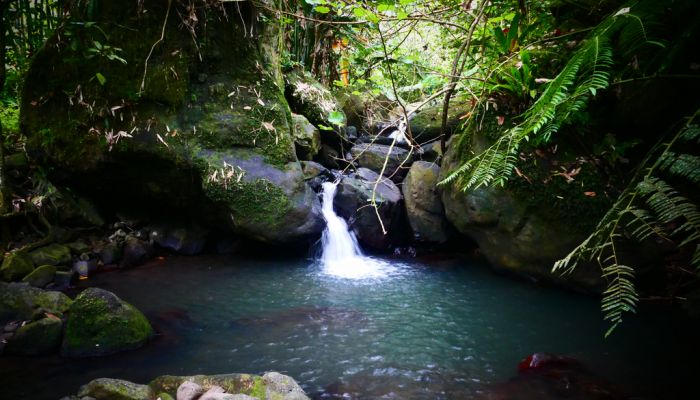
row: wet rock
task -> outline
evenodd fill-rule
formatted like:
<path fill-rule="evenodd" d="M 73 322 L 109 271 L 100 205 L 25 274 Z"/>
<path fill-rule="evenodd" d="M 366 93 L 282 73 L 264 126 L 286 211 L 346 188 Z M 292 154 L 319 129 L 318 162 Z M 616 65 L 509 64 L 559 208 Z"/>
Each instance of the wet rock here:
<path fill-rule="evenodd" d="M 148 400 L 152 398 L 152 394 L 150 388 L 146 385 L 142 385 L 123 380 L 104 378 L 98 378 L 81 387 L 78 393 L 79 398 L 87 396 L 92 397 L 97 400 Z"/>
<path fill-rule="evenodd" d="M 324 144 L 321 147 L 318 157 L 318 161 L 325 167 L 329 169 L 339 169 L 340 167 L 339 160 L 342 160 L 340 153 L 334 148 L 328 145 Z"/>
<path fill-rule="evenodd" d="M 28 253 L 35 265 L 53 265 L 55 266 L 69 263 L 71 260 L 71 254 L 70 249 L 66 246 L 58 244 L 51 244 Z"/>
<path fill-rule="evenodd" d="M 377 173 L 381 172 L 386 160 L 386 166 L 383 175 L 389 177 L 393 176 L 395 173 L 400 172 L 400 168 L 407 170 L 413 162 L 407 150 L 396 146 L 392 148 L 388 145 L 363 143 L 355 145 L 351 149 L 351 154 L 358 162 L 361 167 L 367 168 Z"/>
<path fill-rule="evenodd" d="M 56 267 L 51 265 L 44 265 L 36 268 L 29 274 L 22 279 L 22 282 L 25 282 L 34 287 L 41 288 L 45 287 L 48 284 L 53 281 L 56 273 Z"/>
<path fill-rule="evenodd" d="M 321 145 L 321 135 L 319 130 L 313 125 L 302 115 L 292 113 L 293 135 L 297 156 L 301 160 L 310 160 L 319 152 Z"/>
<path fill-rule="evenodd" d="M 167 393 L 160 393 L 156 396 L 156 400 L 177 400 L 175 399 Z"/>
<path fill-rule="evenodd" d="M 51 316 L 32 322 L 30 322 L 18 328 L 13 337 L 8 342 L 5 351 L 8 354 L 23 355 L 38 355 L 51 353 L 58 349 L 61 341 L 62 328 L 63 324 L 59 317 Z"/>
<path fill-rule="evenodd" d="M 150 236 L 153 241 L 161 247 L 174 251 L 180 254 L 189 255 L 199 254 L 205 247 L 208 232 L 206 229 L 196 226 L 191 226 L 187 227 L 181 226 L 158 226 L 151 230 Z"/>
<path fill-rule="evenodd" d="M 33 320 L 38 315 L 43 315 L 48 312 L 60 316 L 68 310 L 72 303 L 71 298 L 60 292 L 44 290 L 32 287 L 25 283 L 8 283 L 0 282 L 0 322 L 12 320 Z"/>
<path fill-rule="evenodd" d="M 436 164 L 423 161 L 418 161 L 413 164 L 403 183 L 403 191 L 408 219 L 416 239 L 420 241 L 444 243 L 448 238 L 448 226 L 437 185 L 440 169 Z"/>
<path fill-rule="evenodd" d="M 116 264 L 120 262 L 122 258 L 123 248 L 120 242 L 114 241 L 110 241 L 103 246 L 99 251 L 99 256 L 103 264 L 107 265 Z"/>
<path fill-rule="evenodd" d="M 135 237 L 128 237 L 125 242 L 123 250 L 123 257 L 120 264 L 122 268 L 132 267 L 140 265 L 144 263 L 150 259 L 151 251 L 150 245 L 146 242 Z"/>
<path fill-rule="evenodd" d="M 17 252 L 9 254 L 5 257 L 0 268 L 0 275 L 4 281 L 16 281 L 23 278 L 34 270 L 34 263 L 30 257 L 24 252 Z"/>
<path fill-rule="evenodd" d="M 372 248 L 380 250 L 385 250 L 396 244 L 400 243 L 404 238 L 406 230 L 404 224 L 404 212 L 400 190 L 393 182 L 386 178 L 379 179 L 379 175 L 367 168 L 360 168 L 354 173 L 346 177 L 339 183 L 334 202 L 334 206 L 337 213 L 348 221 L 350 227 L 363 244 Z M 374 185 L 378 181 L 375 199 L 377 207 L 367 206 L 373 197 Z M 388 231 L 385 235 L 379 222 L 377 214 L 379 214 L 384 227 Z"/>
<path fill-rule="evenodd" d="M 203 394 L 205 390 L 199 385 L 193 382 L 189 381 L 184 381 L 177 389 L 177 400 L 194 400 L 198 398 Z"/>
<path fill-rule="evenodd" d="M 72 357 L 99 356 L 137 348 L 143 346 L 154 333 L 149 322 L 141 312 L 109 291 L 96 288 L 89 288 L 80 294 L 71 305 L 65 334 L 61 348 L 61 355 Z"/>
<path fill-rule="evenodd" d="M 619 400 L 632 398 L 618 390 L 609 382 L 597 376 L 586 368 L 580 362 L 568 357 L 544 353 L 534 353 L 520 363 L 518 375 L 504 383 L 489 385 L 483 392 L 483 399 L 494 400 L 522 399 L 527 400 L 533 400 L 555 398 L 581 400 Z"/>
<path fill-rule="evenodd" d="M 313 161 L 301 161 L 303 175 L 305 180 L 309 180 L 321 175 L 327 176 L 330 175 L 330 171 L 322 165 Z"/>

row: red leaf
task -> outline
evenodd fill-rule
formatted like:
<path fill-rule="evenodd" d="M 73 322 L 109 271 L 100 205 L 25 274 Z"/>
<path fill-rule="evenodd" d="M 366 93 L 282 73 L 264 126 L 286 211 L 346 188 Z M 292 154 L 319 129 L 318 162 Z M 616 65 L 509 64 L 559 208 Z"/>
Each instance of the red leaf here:
<path fill-rule="evenodd" d="M 499 126 L 503 125 L 505 121 L 505 117 L 503 116 L 497 116 L 497 121 Z"/>
<path fill-rule="evenodd" d="M 583 193 L 585 194 L 584 195 L 588 196 L 589 197 L 594 197 L 596 196 L 596 192 L 591 191 L 587 191 Z"/>

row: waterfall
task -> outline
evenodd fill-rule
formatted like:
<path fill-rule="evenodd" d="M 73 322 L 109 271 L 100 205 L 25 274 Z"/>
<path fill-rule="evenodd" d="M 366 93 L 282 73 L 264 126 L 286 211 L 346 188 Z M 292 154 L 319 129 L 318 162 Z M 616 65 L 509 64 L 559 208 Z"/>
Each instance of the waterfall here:
<path fill-rule="evenodd" d="M 322 213 L 326 222 L 326 227 L 322 235 L 322 262 L 325 268 L 334 270 L 352 268 L 363 262 L 363 255 L 355 236 L 348 228 L 346 221 L 335 213 L 333 206 L 333 201 L 338 183 L 326 182 L 322 186 L 323 191 L 322 204 Z"/>

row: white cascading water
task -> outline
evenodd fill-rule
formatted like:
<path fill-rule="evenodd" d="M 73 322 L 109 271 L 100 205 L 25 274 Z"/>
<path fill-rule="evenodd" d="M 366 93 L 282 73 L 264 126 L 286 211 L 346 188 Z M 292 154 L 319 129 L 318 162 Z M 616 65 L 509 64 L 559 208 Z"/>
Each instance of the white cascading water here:
<path fill-rule="evenodd" d="M 325 182 L 322 186 L 322 213 L 326 222 L 326 227 L 322 235 L 322 253 L 321 260 L 323 269 L 327 274 L 343 278 L 355 279 L 376 278 L 384 277 L 392 271 L 393 267 L 383 262 L 364 256 L 355 236 L 348 228 L 346 221 L 335 213 L 333 206 L 333 202 L 338 182 Z"/>
<path fill-rule="evenodd" d="M 349 268 L 362 262 L 363 255 L 356 238 L 354 234 L 348 230 L 347 222 L 335 213 L 333 206 L 333 202 L 337 186 L 337 182 L 325 182 L 322 186 L 323 191 L 322 204 L 322 213 L 326 222 L 326 227 L 322 236 L 322 261 L 324 266 L 328 269 L 344 269 Z"/>

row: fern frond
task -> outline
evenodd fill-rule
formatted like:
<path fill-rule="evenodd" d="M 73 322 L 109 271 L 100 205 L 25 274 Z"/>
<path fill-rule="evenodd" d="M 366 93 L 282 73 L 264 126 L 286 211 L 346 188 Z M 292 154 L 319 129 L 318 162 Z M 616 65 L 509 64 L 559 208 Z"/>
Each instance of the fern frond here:
<path fill-rule="evenodd" d="M 679 177 L 686 179 L 695 184 L 700 183 L 700 157 L 693 155 L 684 153 L 678 154 L 669 150 L 663 155 L 659 169 Z"/>
<path fill-rule="evenodd" d="M 462 190 L 492 185 L 503 185 L 511 176 L 516 163 L 516 154 L 523 140 L 532 140 L 537 143 L 546 143 L 571 117 L 585 108 L 590 98 L 609 86 L 611 79 L 611 71 L 614 61 L 611 39 L 617 32 L 622 32 L 620 36 L 625 39 L 625 46 L 636 46 L 648 40 L 641 17 L 629 13 L 629 9 L 624 9 L 603 20 L 581 44 L 579 48 L 553 80 L 547 85 L 543 92 L 527 111 L 522 114 L 522 122 L 515 127 L 505 131 L 494 144 L 481 153 L 469 158 L 446 178 L 440 184 L 453 183 L 460 175 L 465 177 L 459 181 Z"/>

